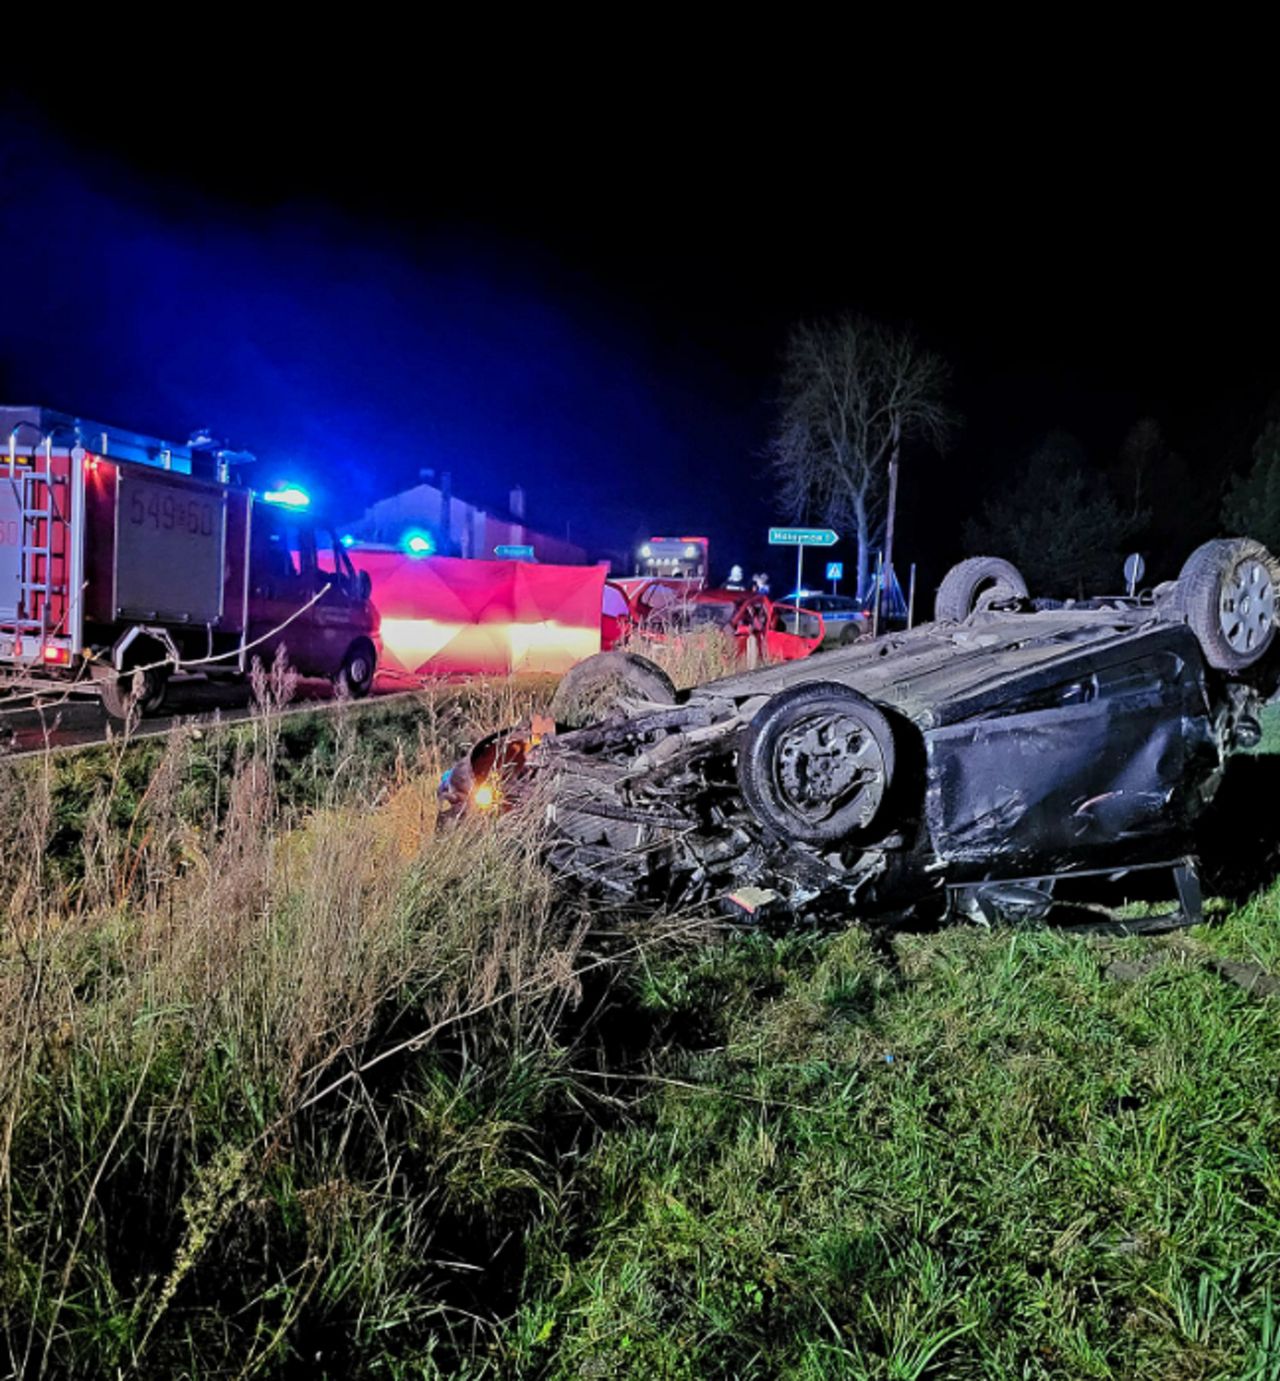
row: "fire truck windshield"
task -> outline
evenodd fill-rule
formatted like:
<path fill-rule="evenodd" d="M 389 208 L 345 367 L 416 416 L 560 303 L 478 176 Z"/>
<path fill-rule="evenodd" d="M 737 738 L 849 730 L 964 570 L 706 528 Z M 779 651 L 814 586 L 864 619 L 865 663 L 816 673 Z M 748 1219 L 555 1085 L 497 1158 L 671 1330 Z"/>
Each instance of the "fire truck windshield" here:
<path fill-rule="evenodd" d="M 639 574 L 705 581 L 708 569 L 708 543 L 706 537 L 670 537 L 654 536 L 639 547 L 635 573 Z"/>

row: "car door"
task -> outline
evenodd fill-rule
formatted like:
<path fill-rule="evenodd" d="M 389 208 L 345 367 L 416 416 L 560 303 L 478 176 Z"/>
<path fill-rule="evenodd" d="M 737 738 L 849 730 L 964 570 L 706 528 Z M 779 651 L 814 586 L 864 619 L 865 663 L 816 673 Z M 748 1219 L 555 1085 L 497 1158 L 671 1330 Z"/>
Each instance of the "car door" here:
<path fill-rule="evenodd" d="M 262 503 L 253 504 L 250 546 L 250 573 L 249 630 L 250 656 L 269 668 L 282 646 L 291 666 L 303 676 L 323 674 L 317 656 L 313 598 L 316 592 L 314 546 L 310 529 L 292 516 Z"/>
<path fill-rule="evenodd" d="M 323 674 L 333 676 L 340 668 L 344 658 L 353 641 L 364 630 L 363 611 L 364 604 L 357 574 L 335 531 L 327 526 L 314 529 L 315 571 L 315 591 L 324 591 L 314 607 L 315 653 L 323 668 Z"/>
<path fill-rule="evenodd" d="M 604 651 L 612 650 L 628 638 L 632 630 L 631 601 L 625 588 L 607 579 L 603 586 L 601 632 L 601 646 Z"/>
<path fill-rule="evenodd" d="M 748 669 L 753 669 L 769 656 L 768 641 L 769 610 L 767 600 L 761 595 L 752 595 L 742 600 L 733 613 L 730 626 L 735 643 L 736 654 Z"/>
<path fill-rule="evenodd" d="M 766 646 L 770 660 L 777 661 L 799 660 L 810 656 L 822 643 L 825 631 L 823 616 L 811 609 L 785 604 L 772 604 L 769 610 L 766 637 Z"/>
<path fill-rule="evenodd" d="M 1109 846 L 1170 835 L 1184 817 L 1178 798 L 1191 756 L 1212 751 L 1212 737 L 1197 651 L 1164 647 L 1081 669 L 1056 685 L 1034 691 L 1023 704 L 1015 702 L 970 720 L 925 733 L 928 762 L 926 813 L 935 848 L 944 861 L 1028 875 L 1061 869 L 1082 858 L 1095 859 Z"/>

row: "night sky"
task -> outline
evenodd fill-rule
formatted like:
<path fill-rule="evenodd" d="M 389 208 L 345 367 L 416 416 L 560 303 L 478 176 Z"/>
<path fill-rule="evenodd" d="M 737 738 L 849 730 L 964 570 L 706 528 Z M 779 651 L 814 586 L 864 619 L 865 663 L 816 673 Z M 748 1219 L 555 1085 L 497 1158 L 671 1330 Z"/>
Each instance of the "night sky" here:
<path fill-rule="evenodd" d="M 1137 418 L 1153 414 L 1211 492 L 1247 452 L 1280 386 L 1280 295 L 1267 205 L 1272 159 L 1177 103 L 1153 107 L 1126 129 L 1067 116 L 1028 128 L 1020 107 L 930 127 L 927 140 L 888 134 L 865 104 L 813 110 L 818 135 L 801 140 L 795 112 L 706 100 L 695 111 L 655 89 L 604 114 L 585 102 L 478 109 L 402 91 L 394 100 L 304 101 L 296 90 L 251 103 L 176 101 L 158 115 L 145 90 L 104 102 L 44 102 L 34 89 L 11 88 L 0 109 L 0 163 L 7 194 L 0 224 L 0 400 L 40 403 L 181 439 L 197 424 L 260 454 L 262 478 L 304 476 L 340 515 L 416 480 L 420 468 L 451 471 L 459 495 L 493 502 L 523 483 L 533 524 L 600 548 L 628 549 L 650 532 L 707 532 L 716 571 L 771 562 L 763 531 L 776 518 L 763 461 L 780 347 L 791 320 L 856 308 L 911 326 L 954 367 L 953 404 L 966 420 L 948 456 L 908 455 L 899 550 L 933 581 L 960 552 L 960 523 L 1050 429 L 1074 432 L 1101 471 Z"/>

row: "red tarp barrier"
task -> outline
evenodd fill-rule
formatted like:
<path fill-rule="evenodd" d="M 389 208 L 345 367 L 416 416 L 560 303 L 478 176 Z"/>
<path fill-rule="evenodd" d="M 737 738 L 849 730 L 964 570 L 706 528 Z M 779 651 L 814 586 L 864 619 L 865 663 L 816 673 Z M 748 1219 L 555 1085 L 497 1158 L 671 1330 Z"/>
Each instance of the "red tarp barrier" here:
<path fill-rule="evenodd" d="M 521 562 L 473 560 L 443 557 L 414 558 L 402 553 L 352 549 L 349 554 L 357 570 L 367 571 L 373 583 L 373 599 L 382 616 L 383 671 L 427 675 L 466 673 L 503 674 L 512 671 L 560 672 L 600 650 L 601 608 L 606 569 L 602 566 L 560 566 Z"/>

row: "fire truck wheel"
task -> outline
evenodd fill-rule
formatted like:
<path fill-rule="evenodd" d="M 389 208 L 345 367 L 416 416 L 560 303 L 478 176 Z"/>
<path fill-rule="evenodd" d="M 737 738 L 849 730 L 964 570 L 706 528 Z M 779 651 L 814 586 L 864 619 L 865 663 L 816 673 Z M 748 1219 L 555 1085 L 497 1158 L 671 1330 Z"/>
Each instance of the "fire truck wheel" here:
<path fill-rule="evenodd" d="M 117 673 L 112 667 L 95 670 L 95 679 L 99 688 L 103 709 L 108 718 L 118 724 L 126 723 L 131 714 L 135 717 L 144 717 L 156 714 L 162 707 L 167 689 L 168 668 L 150 667 Z"/>
<path fill-rule="evenodd" d="M 348 649 L 340 669 L 334 679 L 335 688 L 354 699 L 367 697 L 372 688 L 376 671 L 376 654 L 372 645 L 360 639 Z"/>

